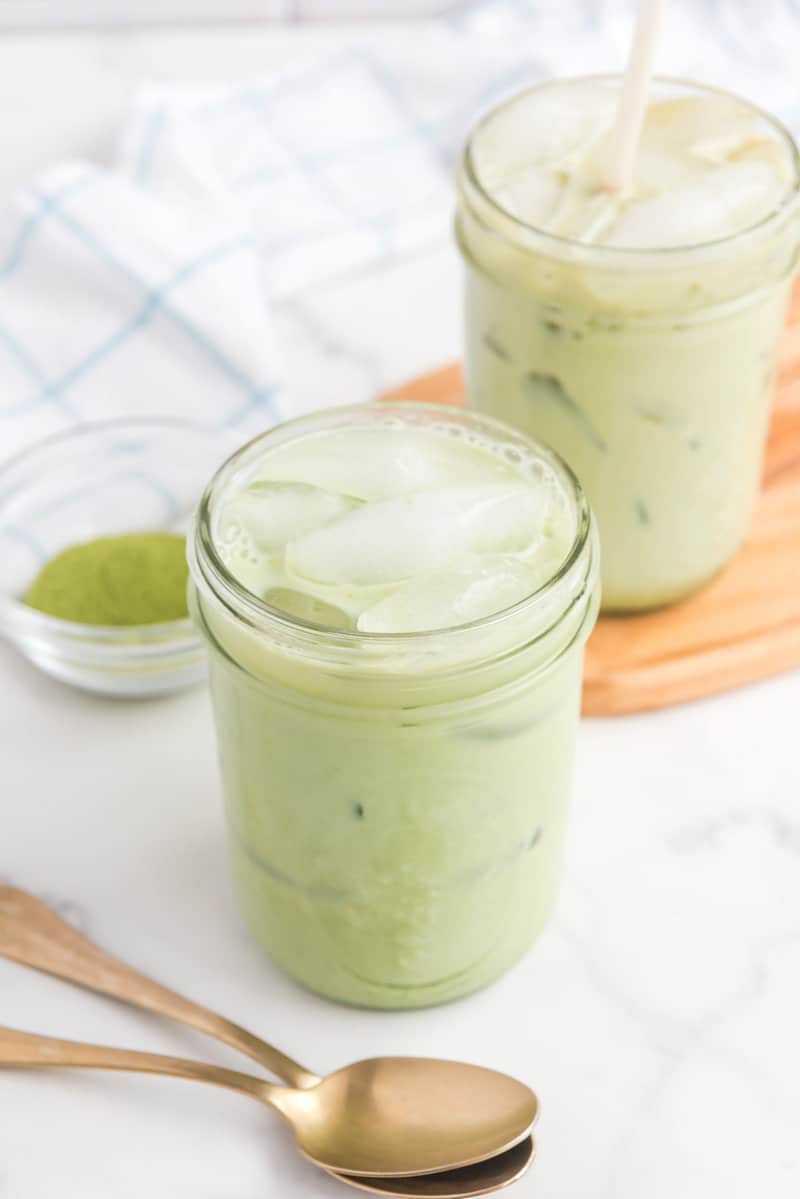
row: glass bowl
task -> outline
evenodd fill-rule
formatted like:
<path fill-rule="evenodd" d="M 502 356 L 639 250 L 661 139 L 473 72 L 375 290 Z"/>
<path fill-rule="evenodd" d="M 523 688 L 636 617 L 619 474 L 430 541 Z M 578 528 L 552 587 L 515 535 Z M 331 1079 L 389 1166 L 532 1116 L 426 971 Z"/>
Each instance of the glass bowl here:
<path fill-rule="evenodd" d="M 53 618 L 25 605 L 20 599 L 42 565 L 63 548 L 101 536 L 154 529 L 185 533 L 208 478 L 242 440 L 240 435 L 179 420 L 143 419 L 87 424 L 37 444 L 0 468 L 0 632 L 45 673 L 92 692 L 121 697 L 149 697 L 174 691 L 202 682 L 206 672 L 204 648 L 189 619 L 139 626 L 92 626 Z"/>

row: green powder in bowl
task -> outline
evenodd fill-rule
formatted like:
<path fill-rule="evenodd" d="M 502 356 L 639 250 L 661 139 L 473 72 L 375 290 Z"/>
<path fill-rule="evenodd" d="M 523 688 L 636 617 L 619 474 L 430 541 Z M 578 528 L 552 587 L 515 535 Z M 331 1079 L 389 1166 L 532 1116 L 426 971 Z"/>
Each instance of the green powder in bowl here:
<path fill-rule="evenodd" d="M 0 464 L 0 638 L 15 646 L 34 667 L 59 681 L 99 695 L 135 699 L 167 695 L 206 681 L 207 663 L 203 640 L 187 614 L 185 534 L 209 478 L 243 438 L 241 433 L 172 418 L 135 417 L 80 424 L 36 444 L 17 457 Z"/>
<path fill-rule="evenodd" d="M 167 532 L 139 532 L 99 538 L 65 549 L 45 564 L 23 597 L 24 604 L 55 618 L 87 625 L 106 626 L 131 626 L 153 624 L 183 619 L 188 616 L 186 594 L 188 574 L 185 555 L 185 537 Z"/>

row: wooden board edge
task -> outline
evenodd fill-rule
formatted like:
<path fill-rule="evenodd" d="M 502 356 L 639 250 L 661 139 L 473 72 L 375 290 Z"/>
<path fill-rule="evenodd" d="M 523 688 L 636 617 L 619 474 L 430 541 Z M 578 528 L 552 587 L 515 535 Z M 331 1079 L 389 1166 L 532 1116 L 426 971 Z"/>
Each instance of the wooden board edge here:
<path fill-rule="evenodd" d="M 737 656 L 733 658 L 725 647 L 703 651 L 654 664 L 649 663 L 600 676 L 593 675 L 591 661 L 591 637 L 588 645 L 582 699 L 582 715 L 596 717 L 631 715 L 664 709 L 729 692 L 800 668 L 800 618 L 772 629 L 760 631 L 757 638 L 737 642 Z"/>

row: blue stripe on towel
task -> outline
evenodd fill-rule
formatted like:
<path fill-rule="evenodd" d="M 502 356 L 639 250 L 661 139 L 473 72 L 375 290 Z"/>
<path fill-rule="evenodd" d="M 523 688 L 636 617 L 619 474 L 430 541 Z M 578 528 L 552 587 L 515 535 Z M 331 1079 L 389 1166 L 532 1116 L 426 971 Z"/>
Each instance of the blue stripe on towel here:
<path fill-rule="evenodd" d="M 249 239 L 239 238 L 220 246 L 181 268 L 173 278 L 159 288 L 150 288 L 146 280 L 122 260 L 73 216 L 58 210 L 56 217 L 81 243 L 101 260 L 118 271 L 143 292 L 146 298 L 143 306 L 127 324 L 70 371 L 54 388 L 69 386 L 79 377 L 148 322 L 156 311 L 160 311 L 177 326 L 216 366 L 231 381 L 253 396 L 262 394 L 262 389 L 251 380 L 201 331 L 187 318 L 164 302 L 168 293 L 198 271 L 227 255 L 251 247 Z"/>
<path fill-rule="evenodd" d="M 166 123 L 166 109 L 163 105 L 148 113 L 146 129 L 141 141 L 134 171 L 137 182 L 144 183 L 151 174 L 157 146 Z"/>

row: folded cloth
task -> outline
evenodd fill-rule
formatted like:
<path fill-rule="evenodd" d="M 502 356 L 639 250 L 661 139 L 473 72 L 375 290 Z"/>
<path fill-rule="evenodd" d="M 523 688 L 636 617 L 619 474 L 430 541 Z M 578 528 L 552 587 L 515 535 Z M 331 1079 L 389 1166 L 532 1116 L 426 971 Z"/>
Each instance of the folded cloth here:
<path fill-rule="evenodd" d="M 449 235 L 453 204 L 451 168 L 475 114 L 515 88 L 549 75 L 620 68 L 631 31 L 632 7 L 613 1 L 484 0 L 442 19 L 294 63 L 269 77 L 206 88 L 144 87 L 136 99 L 112 168 L 77 162 L 56 165 L 20 196 L 0 226 L 0 459 L 75 422 L 131 415 L 183 416 L 248 434 L 292 413 L 292 399 L 282 391 L 279 358 L 271 332 L 270 305 L 337 276 L 393 259 Z M 670 9 L 660 66 L 740 90 L 792 121 L 800 115 L 792 71 L 799 28 L 791 0 L 761 0 L 759 20 L 747 20 L 749 5 L 720 7 L 717 0 L 676 0 Z"/>
<path fill-rule="evenodd" d="M 256 412 L 260 426 L 277 414 L 278 375 L 252 235 L 221 209 L 133 187 L 125 175 L 76 162 L 57 166 L 19 199 L 17 223 L 4 229 L 0 247 L 0 445 L 3 457 L 35 439 L 63 430 L 75 422 L 135 415 L 185 416 L 205 423 L 237 425 Z"/>

